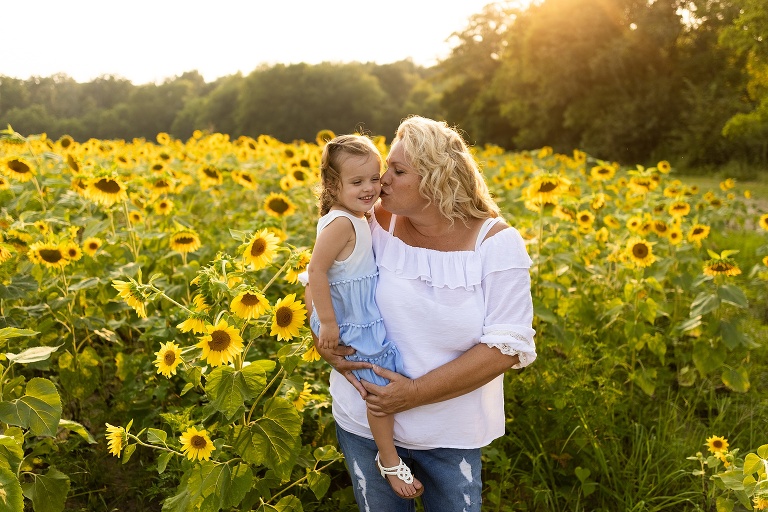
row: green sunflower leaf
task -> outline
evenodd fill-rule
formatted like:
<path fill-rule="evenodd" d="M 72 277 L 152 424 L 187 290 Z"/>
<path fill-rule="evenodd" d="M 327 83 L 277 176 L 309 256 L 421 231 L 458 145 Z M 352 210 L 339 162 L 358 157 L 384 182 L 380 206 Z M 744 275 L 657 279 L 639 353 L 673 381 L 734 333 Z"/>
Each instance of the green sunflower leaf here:
<path fill-rule="evenodd" d="M 24 364 L 37 362 L 46 360 L 50 358 L 51 354 L 63 345 L 59 345 L 54 347 L 34 347 L 24 350 L 18 354 L 8 353 L 5 354 L 7 359 L 15 363 Z"/>
<path fill-rule="evenodd" d="M 70 486 L 70 480 L 68 476 L 53 468 L 51 468 L 46 475 L 32 474 L 28 474 L 33 478 L 33 482 L 22 484 L 23 495 L 32 501 L 35 512 L 61 512 L 64 508 L 66 499 Z"/>
<path fill-rule="evenodd" d="M 244 406 L 245 401 L 256 397 L 266 385 L 266 375 L 260 365 L 251 364 L 240 371 L 228 366 L 221 366 L 212 371 L 208 377 L 205 387 L 213 406 L 219 411 L 231 417 L 239 408 Z"/>
<path fill-rule="evenodd" d="M 748 301 L 743 291 L 739 287 L 731 285 L 723 285 L 717 288 L 717 293 L 721 300 L 741 308 L 744 308 L 748 307 Z"/>
<path fill-rule="evenodd" d="M 704 376 L 722 367 L 726 357 L 725 347 L 721 344 L 712 347 L 708 341 L 701 341 L 694 344 L 692 356 L 693 362 L 700 375 Z"/>
<path fill-rule="evenodd" d="M 330 486 L 331 481 L 329 475 L 316 471 L 312 471 L 307 474 L 307 480 L 310 488 L 319 501 L 327 492 Z"/>
<path fill-rule="evenodd" d="M 704 315 L 717 309 L 720 305 L 720 299 L 718 295 L 707 292 L 700 292 L 691 304 L 690 317 L 695 317 Z"/>
<path fill-rule="evenodd" d="M 263 415 L 251 428 L 253 444 L 257 450 L 266 454 L 266 465 L 275 471 L 279 477 L 285 479 L 289 477 L 294 462 L 298 455 L 300 445 L 301 417 L 292 403 L 282 398 L 277 397 L 267 401 Z"/>
<path fill-rule="evenodd" d="M 759 456 L 753 453 L 748 453 L 744 459 L 743 472 L 744 476 L 747 476 L 757 472 L 763 465 L 762 460 Z"/>
<path fill-rule="evenodd" d="M 36 331 L 28 329 L 22 329 L 10 327 L 0 328 L 0 343 L 7 341 L 9 339 L 17 337 L 27 337 L 36 335 L 41 333 Z"/>
<path fill-rule="evenodd" d="M 86 428 L 81 424 L 77 422 L 69 420 L 64 419 L 60 419 L 59 423 L 59 427 L 67 429 L 78 434 L 90 444 L 96 444 L 97 442 Z"/>
<path fill-rule="evenodd" d="M 20 441 L 13 437 L 5 435 L 0 435 L 0 467 L 11 470 L 15 474 L 17 471 L 19 465 L 24 456 L 23 441 Z"/>
<path fill-rule="evenodd" d="M 18 399 L 12 401 L 0 402 L 0 420 L 7 423 L 29 429 L 33 435 L 40 436 L 55 437 L 62 412 L 62 406 L 60 398 L 55 386 L 51 381 L 41 378 L 33 378 L 27 385 L 25 395 Z"/>
<path fill-rule="evenodd" d="M 749 374 L 746 368 L 741 367 L 736 369 L 728 368 L 724 371 L 721 378 L 723 383 L 730 389 L 737 392 L 746 393 L 750 388 Z"/>
<path fill-rule="evenodd" d="M 0 512 L 18 512 L 24 509 L 22 489 L 18 479 L 15 474 L 6 468 L 0 466 Z"/>

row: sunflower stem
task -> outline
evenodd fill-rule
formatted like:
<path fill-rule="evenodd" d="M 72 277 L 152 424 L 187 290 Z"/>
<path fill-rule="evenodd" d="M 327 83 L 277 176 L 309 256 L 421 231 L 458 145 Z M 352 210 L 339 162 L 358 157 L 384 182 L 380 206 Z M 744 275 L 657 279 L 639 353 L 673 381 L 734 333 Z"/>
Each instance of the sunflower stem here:
<path fill-rule="evenodd" d="M 270 382 L 264 388 L 258 397 L 254 401 L 248 413 L 246 425 L 250 423 L 253 414 L 257 405 L 266 392 L 284 372 L 284 369 L 281 367 L 280 369 Z"/>
<path fill-rule="evenodd" d="M 178 307 L 182 308 L 184 310 L 189 314 L 192 315 L 194 312 L 187 307 L 181 304 L 170 297 L 163 291 L 151 284 L 147 284 L 146 287 L 158 294 L 158 296 L 162 297 Z"/>
<path fill-rule="evenodd" d="M 289 265 L 290 261 L 290 257 L 281 267 L 264 287 L 262 289 L 260 293 L 265 294 L 267 289 L 274 283 L 279 275 L 286 270 L 286 269 Z"/>
<path fill-rule="evenodd" d="M 307 473 L 302 477 L 292 483 L 273 495 L 268 501 L 264 502 L 266 504 L 273 502 L 276 498 L 290 489 L 298 485 L 307 479 L 310 473 Z M 331 465 L 341 459 L 337 458 L 329 462 L 325 465 L 319 468 L 315 468 L 315 471 L 321 471 L 327 468 Z"/>

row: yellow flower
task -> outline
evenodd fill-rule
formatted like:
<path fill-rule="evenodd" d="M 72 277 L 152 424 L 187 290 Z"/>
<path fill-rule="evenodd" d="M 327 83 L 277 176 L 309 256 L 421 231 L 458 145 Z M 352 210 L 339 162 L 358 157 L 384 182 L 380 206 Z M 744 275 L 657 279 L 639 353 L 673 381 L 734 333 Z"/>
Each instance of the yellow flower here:
<path fill-rule="evenodd" d="M 180 436 L 179 440 L 181 444 L 181 450 L 190 461 L 199 460 L 209 460 L 215 448 L 205 429 L 199 431 L 194 427 L 190 427 Z"/>
<path fill-rule="evenodd" d="M 101 239 L 94 237 L 88 237 L 83 242 L 83 249 L 85 253 L 92 257 L 95 255 L 102 245 Z"/>
<path fill-rule="evenodd" d="M 40 232 L 40 233 L 44 235 L 49 233 L 50 229 L 48 223 L 42 220 L 38 220 L 33 223 L 33 224 Z"/>
<path fill-rule="evenodd" d="M 118 427 L 106 423 L 107 431 L 106 437 L 108 441 L 108 447 L 109 451 L 113 456 L 120 457 L 121 452 L 127 443 L 126 434 L 124 428 L 118 426 Z"/>
<path fill-rule="evenodd" d="M 5 159 L 1 168 L 3 174 L 11 178 L 23 183 L 32 179 L 36 173 L 35 169 L 29 161 L 21 157 L 11 157 Z"/>
<path fill-rule="evenodd" d="M 0 264 L 4 263 L 4 262 L 9 260 L 12 256 L 12 253 L 8 247 L 2 244 L 0 244 Z"/>
<path fill-rule="evenodd" d="M 665 160 L 663 160 L 657 163 L 657 169 L 661 172 L 665 174 L 669 173 L 671 169 L 671 166 L 669 162 Z"/>
<path fill-rule="evenodd" d="M 570 185 L 570 181 L 556 173 L 550 172 L 546 172 L 534 176 L 529 185 L 524 189 L 523 194 L 525 198 L 537 201 L 540 204 L 556 202 L 557 197 L 565 193 L 568 189 Z"/>
<path fill-rule="evenodd" d="M 582 210 L 577 213 L 576 218 L 580 226 L 590 226 L 593 224 L 595 217 L 591 211 L 587 210 Z"/>
<path fill-rule="evenodd" d="M 672 245 L 677 245 L 682 242 L 683 238 L 683 234 L 679 227 L 673 225 L 670 229 L 667 235 L 669 240 Z"/>
<path fill-rule="evenodd" d="M 320 361 L 321 357 L 314 344 L 308 348 L 306 352 L 302 355 L 302 359 L 307 362 Z"/>
<path fill-rule="evenodd" d="M 305 406 L 307 401 L 312 397 L 312 389 L 308 382 L 304 381 L 303 389 L 298 395 L 294 401 L 294 405 L 298 411 L 302 411 Z"/>
<path fill-rule="evenodd" d="M 140 318 L 146 318 L 146 299 L 141 291 L 136 284 L 130 281 L 113 280 L 112 283 L 113 287 L 119 292 L 119 297 L 125 300 L 128 305 L 132 307 Z"/>
<path fill-rule="evenodd" d="M 768 496 L 754 496 L 753 499 L 754 506 L 752 507 L 756 510 L 764 510 L 768 509 Z"/>
<path fill-rule="evenodd" d="M 89 180 L 86 186 L 85 195 L 92 200 L 106 207 L 109 207 L 128 198 L 125 186 L 117 178 L 107 177 L 98 177 Z"/>
<path fill-rule="evenodd" d="M 207 334 L 201 337 L 200 341 L 196 346 L 202 349 L 202 358 L 206 360 L 208 364 L 215 367 L 225 364 L 229 364 L 243 349 L 243 341 L 236 328 L 232 327 L 222 318 L 215 327 L 210 324 L 206 325 L 206 330 Z"/>
<path fill-rule="evenodd" d="M 735 181 L 734 179 L 730 178 L 729 178 L 721 182 L 720 182 L 719 186 L 722 191 L 727 191 L 735 187 L 736 186 Z"/>
<path fill-rule="evenodd" d="M 170 248 L 175 251 L 184 254 L 195 251 L 201 247 L 201 242 L 197 233 L 192 230 L 182 230 L 172 234 L 170 242 Z"/>
<path fill-rule="evenodd" d="M 300 326 L 303 326 L 307 312 L 302 302 L 296 300 L 296 294 L 289 294 L 284 298 L 277 301 L 273 309 L 273 317 L 270 335 L 277 335 L 278 340 L 289 340 L 298 335 Z"/>
<path fill-rule="evenodd" d="M 759 224 L 764 230 L 768 230 L 768 213 L 761 215 L 759 219 Z"/>
<path fill-rule="evenodd" d="M 257 190 L 258 186 L 258 182 L 254 176 L 246 172 L 238 170 L 232 172 L 231 176 L 234 181 L 242 186 L 247 189 L 252 190 Z"/>
<path fill-rule="evenodd" d="M 332 130 L 324 129 L 319 131 L 316 135 L 316 142 L 318 146 L 324 146 L 328 142 L 333 139 L 336 135 Z"/>
<path fill-rule="evenodd" d="M 77 261 L 81 259 L 82 255 L 82 251 L 78 244 L 74 241 L 70 241 L 65 245 L 63 249 L 66 256 L 70 261 Z"/>
<path fill-rule="evenodd" d="M 728 442 L 724 437 L 716 436 L 712 436 L 707 439 L 705 445 L 711 453 L 715 454 L 727 451 L 728 446 Z"/>
<path fill-rule="evenodd" d="M 223 182 L 223 177 L 221 172 L 216 168 L 206 164 L 198 169 L 198 177 L 200 181 L 200 186 L 203 191 L 213 186 L 221 185 Z"/>
<path fill-rule="evenodd" d="M 768 256 L 765 256 L 762 260 L 763 265 L 767 267 L 768 267 Z"/>
<path fill-rule="evenodd" d="M 153 208 L 155 212 L 159 215 L 163 215 L 165 216 L 169 215 L 172 211 L 174 207 L 174 203 L 169 199 L 164 198 L 154 203 Z"/>
<path fill-rule="evenodd" d="M 710 231 L 710 226 L 705 225 L 701 224 L 694 224 L 690 229 L 687 237 L 689 241 L 694 242 L 699 242 L 704 239 L 709 235 Z"/>
<path fill-rule="evenodd" d="M 690 204 L 684 201 L 674 201 L 669 205 L 668 210 L 671 215 L 676 218 L 680 218 L 689 214 L 691 209 Z"/>
<path fill-rule="evenodd" d="M 205 320 L 206 316 L 205 314 L 201 312 L 194 313 L 187 319 L 176 326 L 181 331 L 186 333 L 191 331 L 196 334 L 200 334 L 205 332 L 205 328 L 206 324 Z"/>
<path fill-rule="evenodd" d="M 634 232 L 638 231 L 641 227 L 643 223 L 643 219 L 639 216 L 632 216 L 626 221 L 626 226 L 630 231 Z"/>
<path fill-rule="evenodd" d="M 265 296 L 258 292 L 247 290 L 239 294 L 232 300 L 230 308 L 235 315 L 244 319 L 251 319 L 260 317 L 269 309 L 270 305 Z"/>
<path fill-rule="evenodd" d="M 652 221 L 652 230 L 662 237 L 666 237 L 670 228 L 669 227 L 666 222 L 660 219 L 656 219 Z"/>
<path fill-rule="evenodd" d="M 0 176 L 0 191 L 5 190 L 9 190 L 11 185 L 9 180 L 5 177 L 1 175 Z"/>
<path fill-rule="evenodd" d="M 741 271 L 733 260 L 728 258 L 724 259 L 713 259 L 709 260 L 705 263 L 703 271 L 705 275 L 711 276 L 720 275 L 732 276 L 741 275 Z"/>
<path fill-rule="evenodd" d="M 33 263 L 43 265 L 50 268 L 57 268 L 61 269 L 69 263 L 65 249 L 58 245 L 49 243 L 37 242 L 29 246 L 28 257 Z"/>
<path fill-rule="evenodd" d="M 296 211 L 296 208 L 292 201 L 285 195 L 281 193 L 275 193 L 273 192 L 268 195 L 264 202 L 264 208 L 267 214 L 276 217 L 281 217 L 293 215 Z"/>
<path fill-rule="evenodd" d="M 614 230 L 619 228 L 621 224 L 620 223 L 613 215 L 608 215 L 603 218 L 603 224 L 607 227 Z"/>
<path fill-rule="evenodd" d="M 250 264 L 254 270 L 259 270 L 265 268 L 272 260 L 275 256 L 279 241 L 277 237 L 266 229 L 262 229 L 254 234 L 251 240 L 247 245 L 243 255 L 246 264 Z"/>
<path fill-rule="evenodd" d="M 614 177 L 616 171 L 615 167 L 609 164 L 600 164 L 602 165 L 595 166 L 591 168 L 590 175 L 594 180 L 599 181 L 605 181 L 609 180 Z"/>
<path fill-rule="evenodd" d="M 311 257 L 311 252 L 308 250 L 303 250 L 295 256 L 295 261 L 291 267 L 286 272 L 285 279 L 290 283 L 295 285 L 298 281 L 298 275 L 306 269 Z"/>
<path fill-rule="evenodd" d="M 160 350 L 156 354 L 155 364 L 158 368 L 157 373 L 161 373 L 166 377 L 170 378 L 171 375 L 175 375 L 177 366 L 181 363 L 181 348 L 173 342 L 170 341 L 166 343 L 161 343 Z"/>
<path fill-rule="evenodd" d="M 128 213 L 128 218 L 131 224 L 134 225 L 141 224 L 143 221 L 143 216 L 140 211 L 133 210 Z"/>
<path fill-rule="evenodd" d="M 635 266 L 642 267 L 649 267 L 656 259 L 652 252 L 652 243 L 638 237 L 633 237 L 628 242 L 626 248 L 626 253 L 628 258 Z"/>

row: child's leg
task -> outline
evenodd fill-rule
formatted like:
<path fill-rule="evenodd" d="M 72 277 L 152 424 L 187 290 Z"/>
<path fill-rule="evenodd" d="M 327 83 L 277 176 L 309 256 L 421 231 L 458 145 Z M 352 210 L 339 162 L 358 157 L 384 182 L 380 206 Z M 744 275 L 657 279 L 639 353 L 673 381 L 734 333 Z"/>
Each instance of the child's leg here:
<path fill-rule="evenodd" d="M 374 416 L 368 412 L 368 419 L 370 428 L 379 451 L 379 460 L 382 466 L 387 467 L 392 467 L 396 466 L 400 463 L 400 459 L 393 441 L 394 421 L 394 415 L 389 415 L 382 417 Z M 404 497 L 415 496 L 423 485 L 415 478 L 411 484 L 406 483 L 395 475 L 386 475 L 394 491 Z"/>

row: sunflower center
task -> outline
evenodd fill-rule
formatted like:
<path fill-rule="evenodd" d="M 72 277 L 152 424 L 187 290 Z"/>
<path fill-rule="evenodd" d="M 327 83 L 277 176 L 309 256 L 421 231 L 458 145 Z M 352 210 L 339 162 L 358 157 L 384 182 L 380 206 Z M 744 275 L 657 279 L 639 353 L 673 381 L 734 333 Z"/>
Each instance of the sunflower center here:
<path fill-rule="evenodd" d="M 259 297 L 256 295 L 248 293 L 245 293 L 240 301 L 246 306 L 253 306 L 259 304 Z"/>
<path fill-rule="evenodd" d="M 639 243 L 632 246 L 632 253 L 635 257 L 640 258 L 644 258 L 648 256 L 649 250 L 645 244 Z"/>
<path fill-rule="evenodd" d="M 206 439 L 202 436 L 197 435 L 193 435 L 190 441 L 190 444 L 193 448 L 198 449 L 202 449 L 206 448 L 207 444 L 207 443 Z"/>
<path fill-rule="evenodd" d="M 279 214 L 286 212 L 288 210 L 289 206 L 285 201 L 279 198 L 275 198 L 270 201 L 269 206 L 272 210 Z"/>
<path fill-rule="evenodd" d="M 209 168 L 205 168 L 204 171 L 205 175 L 209 177 L 214 179 L 218 179 L 219 178 L 219 174 L 218 173 L 215 169 Z"/>
<path fill-rule="evenodd" d="M 194 238 L 190 236 L 180 236 L 176 238 L 175 239 L 175 243 L 179 245 L 189 245 L 193 244 L 194 240 Z"/>
<path fill-rule="evenodd" d="M 154 183 L 155 188 L 167 188 L 169 187 L 169 183 L 167 181 L 163 180 L 159 180 Z"/>
<path fill-rule="evenodd" d="M 259 238 L 252 243 L 250 252 L 252 256 L 257 257 L 262 255 L 266 250 L 267 244 L 265 240 L 261 238 Z"/>
<path fill-rule="evenodd" d="M 711 269 L 716 272 L 726 272 L 732 268 L 733 268 L 731 265 L 725 262 L 719 262 L 712 265 Z"/>
<path fill-rule="evenodd" d="M 538 192 L 543 193 L 547 193 L 552 191 L 556 189 L 557 187 L 557 183 L 551 182 L 545 182 L 540 185 Z"/>
<path fill-rule="evenodd" d="M 65 258 L 59 249 L 41 249 L 39 252 L 40 258 L 49 263 L 56 263 Z"/>
<path fill-rule="evenodd" d="M 8 162 L 8 165 L 11 170 L 17 173 L 22 174 L 31 172 L 30 167 L 25 163 L 19 160 L 15 159 Z"/>
<path fill-rule="evenodd" d="M 98 244 L 94 242 L 90 242 L 88 245 L 89 250 L 96 250 L 100 247 L 99 246 Z"/>
<path fill-rule="evenodd" d="M 68 250 L 68 255 L 72 258 L 73 258 L 78 255 L 77 254 L 78 251 L 76 249 L 72 248 L 71 248 L 69 249 Z"/>
<path fill-rule="evenodd" d="M 119 184 L 115 181 L 111 179 L 102 178 L 97 181 L 94 186 L 101 191 L 111 194 L 116 194 L 120 192 L 121 188 Z"/>
<path fill-rule="evenodd" d="M 209 346 L 212 351 L 222 351 L 226 350 L 229 346 L 231 341 L 230 335 L 225 331 L 220 330 L 216 330 L 211 333 L 211 341 L 209 342 Z"/>
<path fill-rule="evenodd" d="M 714 440 L 712 443 L 713 448 L 722 450 L 723 445 L 722 441 L 718 440 Z"/>
<path fill-rule="evenodd" d="M 277 325 L 284 328 L 290 325 L 292 321 L 293 317 L 293 312 L 290 308 L 286 307 L 280 307 L 277 311 L 275 315 Z"/>
<path fill-rule="evenodd" d="M 164 355 L 163 359 L 165 364 L 170 366 L 171 365 L 176 361 L 176 355 L 174 351 L 168 350 Z"/>
<path fill-rule="evenodd" d="M 242 173 L 241 178 L 243 181 L 251 183 L 253 180 L 253 179 L 250 175 L 246 174 L 243 174 Z"/>
<path fill-rule="evenodd" d="M 303 181 L 307 178 L 306 177 L 305 173 L 300 169 L 296 169 L 293 173 L 293 177 L 298 181 Z"/>
<path fill-rule="evenodd" d="M 151 170 L 156 172 L 161 170 L 164 168 L 164 164 L 160 163 L 157 163 L 152 166 Z"/>
<path fill-rule="evenodd" d="M 695 228 L 693 231 L 693 235 L 698 235 L 702 234 L 704 230 L 701 228 Z"/>

